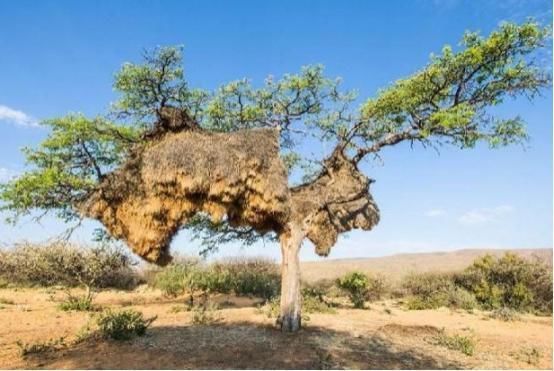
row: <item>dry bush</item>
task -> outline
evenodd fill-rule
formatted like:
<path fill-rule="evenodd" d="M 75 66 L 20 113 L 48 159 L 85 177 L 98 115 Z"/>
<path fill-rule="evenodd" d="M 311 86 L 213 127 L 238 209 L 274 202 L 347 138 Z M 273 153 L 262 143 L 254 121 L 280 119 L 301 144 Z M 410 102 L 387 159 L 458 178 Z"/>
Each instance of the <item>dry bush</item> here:
<path fill-rule="evenodd" d="M 193 306 L 190 310 L 192 315 L 191 320 L 192 324 L 199 325 L 209 325 L 217 323 L 221 321 L 221 317 L 218 311 L 219 307 L 213 303 L 204 302 L 203 304 Z"/>
<path fill-rule="evenodd" d="M 105 245 L 90 247 L 83 247 L 65 242 L 53 242 L 44 244 L 21 243 L 9 249 L 0 249 L 0 279 L 14 285 L 31 286 L 49 286 L 60 285 L 68 287 L 83 286 L 95 288 L 104 288 L 111 287 L 123 289 L 133 288 L 140 280 L 132 265 L 130 257 L 119 248 L 112 246 Z"/>
<path fill-rule="evenodd" d="M 402 280 L 401 285 L 403 291 L 408 297 L 406 304 L 407 309 L 413 310 L 434 309 L 441 307 L 448 307 L 459 308 L 469 310 L 478 306 L 473 294 L 462 288 L 455 285 L 453 273 L 424 272 L 426 273 L 412 273 L 408 275 Z"/>

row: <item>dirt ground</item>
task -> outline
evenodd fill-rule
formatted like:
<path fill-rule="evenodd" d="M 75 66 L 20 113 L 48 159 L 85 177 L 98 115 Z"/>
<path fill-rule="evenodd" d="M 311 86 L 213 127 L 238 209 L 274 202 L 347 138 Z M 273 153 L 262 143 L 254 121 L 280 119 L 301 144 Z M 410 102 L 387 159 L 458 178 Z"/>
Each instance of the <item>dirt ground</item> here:
<path fill-rule="evenodd" d="M 220 296 L 213 298 L 223 309 L 218 310 L 220 322 L 210 325 L 192 325 L 190 311 L 175 312 L 174 308 L 183 303 L 183 299 L 167 299 L 157 292 L 144 289 L 127 292 L 106 291 L 99 294 L 94 301 L 104 307 L 124 307 L 139 310 L 148 317 L 156 315 L 156 319 L 145 336 L 122 342 L 95 339 L 76 343 L 77 334 L 90 320 L 90 314 L 81 312 L 64 312 L 57 309 L 57 302 L 64 296 L 62 291 L 39 289 L 0 289 L 0 337 L 0 368 L 113 369 L 164 369 L 181 368 L 204 369 L 224 368 L 297 369 L 359 368 L 368 369 L 436 369 L 440 368 L 507 369 L 552 369 L 552 318 L 527 315 L 514 322 L 504 322 L 488 318 L 485 312 L 471 312 L 444 310 L 406 311 L 392 301 L 374 303 L 366 310 L 341 309 L 335 314 L 311 314 L 303 329 L 298 334 L 283 334 L 274 327 L 274 321 L 256 308 L 256 301 L 251 299 Z M 472 337 L 476 345 L 472 356 L 438 345 L 434 339 L 443 327 L 447 334 L 457 334 Z M 17 342 L 28 344 L 43 342 L 64 337 L 64 345 L 55 350 L 22 356 Z"/>

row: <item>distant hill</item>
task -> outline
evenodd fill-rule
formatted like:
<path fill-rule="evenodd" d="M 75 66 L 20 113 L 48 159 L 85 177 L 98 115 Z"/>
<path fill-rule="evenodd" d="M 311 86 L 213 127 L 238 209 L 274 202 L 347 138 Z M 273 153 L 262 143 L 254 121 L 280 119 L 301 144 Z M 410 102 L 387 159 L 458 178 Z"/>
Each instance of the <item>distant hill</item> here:
<path fill-rule="evenodd" d="M 311 282 L 324 278 L 334 279 L 350 271 L 356 270 L 366 272 L 381 273 L 393 281 L 398 279 L 410 272 L 441 271 L 453 271 L 462 270 L 473 262 L 475 258 L 487 254 L 500 256 L 509 251 L 527 258 L 535 256 L 552 264 L 553 249 L 517 249 L 511 250 L 489 249 L 468 249 L 448 252 L 418 253 L 400 254 L 382 257 L 349 259 L 333 259 L 315 262 L 302 262 L 302 279 Z"/>

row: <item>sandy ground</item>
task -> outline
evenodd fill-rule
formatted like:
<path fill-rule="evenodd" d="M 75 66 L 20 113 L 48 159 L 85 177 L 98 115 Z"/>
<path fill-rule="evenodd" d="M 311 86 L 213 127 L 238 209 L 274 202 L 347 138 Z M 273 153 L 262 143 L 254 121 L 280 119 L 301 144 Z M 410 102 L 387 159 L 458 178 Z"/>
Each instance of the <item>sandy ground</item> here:
<path fill-rule="evenodd" d="M 76 335 L 90 320 L 90 314 L 81 312 L 63 312 L 57 309 L 57 303 L 63 295 L 61 291 L 38 289 L 0 289 L 0 298 L 14 303 L 1 305 L 0 314 L 0 368 L 129 369 L 211 368 L 304 369 L 322 368 L 409 369 L 463 368 L 486 369 L 527 369 L 531 368 L 552 369 L 552 317 L 526 316 L 515 322 L 506 322 L 490 319 L 482 312 L 456 312 L 446 309 L 430 311 L 406 311 L 392 301 L 373 303 L 367 310 L 339 309 L 337 314 L 312 314 L 302 330 L 296 334 L 284 334 L 275 329 L 273 321 L 255 307 L 256 301 L 251 299 L 219 296 L 211 299 L 220 303 L 224 309 L 219 310 L 220 322 L 212 325 L 192 325 L 190 312 L 175 312 L 171 309 L 182 303 L 183 299 L 168 299 L 155 292 L 144 289 L 131 292 L 106 291 L 96 296 L 96 302 L 104 307 L 125 307 L 142 311 L 147 317 L 158 316 L 145 336 L 122 342 L 95 339 L 75 344 Z M 437 345 L 434 340 L 441 327 L 449 334 L 472 336 L 476 343 L 475 354 L 471 356 Z M 63 337 L 65 346 L 55 350 L 22 357 L 17 341 L 29 344 L 46 341 Z M 527 356 L 533 349 L 539 354 L 531 364 Z"/>

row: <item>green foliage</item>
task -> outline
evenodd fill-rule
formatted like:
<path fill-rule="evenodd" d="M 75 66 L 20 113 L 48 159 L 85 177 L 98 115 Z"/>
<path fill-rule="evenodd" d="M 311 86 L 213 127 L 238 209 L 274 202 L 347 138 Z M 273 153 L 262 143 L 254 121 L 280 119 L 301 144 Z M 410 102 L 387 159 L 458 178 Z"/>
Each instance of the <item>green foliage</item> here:
<path fill-rule="evenodd" d="M 33 168 L 5 184 L 0 184 L 0 209 L 12 214 L 9 221 L 16 222 L 19 217 L 28 214 L 34 210 L 50 211 L 55 210 L 57 216 L 67 221 L 78 217 L 74 207 L 107 172 L 111 170 L 121 162 L 131 144 L 138 140 L 138 132 L 134 128 L 114 124 L 102 118 L 88 119 L 79 114 L 70 114 L 63 117 L 45 121 L 41 124 L 50 129 L 49 135 L 36 149 L 27 148 L 23 150 L 28 164 Z"/>
<path fill-rule="evenodd" d="M 336 283 L 339 288 L 347 292 L 348 295 L 355 308 L 363 308 L 367 297 L 369 292 L 370 280 L 368 276 L 363 273 L 357 272 L 352 272 L 338 279 Z"/>
<path fill-rule="evenodd" d="M 35 244 L 25 243 L 17 245 L 10 249 L 0 249 L 0 278 L 16 285 L 31 286 L 48 286 L 59 285 L 71 287 L 78 286 L 85 286 L 91 288 L 103 288 L 107 287 L 122 288 L 130 288 L 137 284 L 139 280 L 136 273 L 132 268 L 132 262 L 126 253 L 116 246 L 104 245 L 89 247 L 80 247 L 76 245 L 64 242 L 52 242 L 47 244 Z"/>
<path fill-rule="evenodd" d="M 490 255 L 486 255 L 475 260 L 472 265 L 459 274 L 445 273 L 427 273 L 411 274 L 405 277 L 401 284 L 404 291 L 409 297 L 406 302 L 406 308 L 415 310 L 424 309 L 433 309 L 443 306 L 459 308 L 469 310 L 478 306 L 488 310 L 500 309 L 504 311 L 508 310 L 523 311 L 531 310 L 539 313 L 550 314 L 552 310 L 552 272 L 549 266 L 537 259 L 533 260 L 527 260 L 517 255 L 511 253 L 507 253 L 499 259 Z"/>
<path fill-rule="evenodd" d="M 171 106 L 187 110 L 192 118 L 196 118 L 197 111 L 207 98 L 207 93 L 200 90 L 193 90 L 189 89 L 185 80 L 182 65 L 182 47 L 160 47 L 150 51 L 144 51 L 143 56 L 144 64 L 125 63 L 115 77 L 114 89 L 120 93 L 120 98 L 114 104 L 112 108 L 118 117 L 134 119 L 133 123 L 140 127 L 146 126 L 144 119 L 155 120 L 163 106 Z"/>
<path fill-rule="evenodd" d="M 280 277 L 277 265 L 273 261 L 262 259 L 235 259 L 213 264 L 208 271 L 207 275 L 208 279 L 202 282 L 204 286 L 201 288 L 209 292 L 218 292 L 225 293 L 232 292 L 238 295 L 250 295 L 268 300 L 278 295 L 280 288 Z M 215 276 L 215 279 L 211 278 Z"/>
<path fill-rule="evenodd" d="M 306 287 L 301 290 L 302 300 L 302 311 L 308 314 L 315 313 L 322 313 L 335 314 L 336 312 L 332 305 L 329 304 L 325 298 L 325 291 L 319 290 L 313 287 Z"/>
<path fill-rule="evenodd" d="M 280 289 L 280 279 L 277 267 L 273 262 L 262 259 L 235 259 L 203 266 L 197 262 L 184 261 L 173 264 L 156 273 L 153 282 L 153 286 L 162 290 L 166 295 L 175 296 L 188 292 L 201 291 L 207 293 L 233 293 L 237 295 L 249 295 L 262 298 L 266 300 L 276 296 Z"/>
<path fill-rule="evenodd" d="M 456 53 L 449 45 L 443 48 L 442 54 L 431 57 L 431 62 L 424 68 L 410 77 L 397 81 L 390 87 L 380 92 L 376 98 L 368 100 L 361 108 L 363 120 L 357 133 L 352 135 L 377 144 L 357 153 L 358 157 L 377 151 L 384 145 L 392 145 L 404 140 L 419 141 L 425 144 L 447 142 L 463 148 L 474 147 L 477 141 L 484 140 L 494 147 L 525 141 L 527 137 L 523 121 L 518 117 L 506 119 L 495 118 L 486 112 L 487 108 L 502 103 L 506 97 L 525 95 L 531 98 L 551 82 L 551 77 L 532 62 L 530 55 L 544 44 L 550 33 L 549 27 L 542 28 L 536 23 L 530 21 L 520 25 L 505 23 L 487 37 L 482 37 L 477 33 L 467 32 L 461 42 L 461 48 Z"/>
<path fill-rule="evenodd" d="M 441 329 L 435 339 L 437 344 L 441 346 L 445 347 L 449 349 L 458 351 L 468 356 L 473 356 L 475 349 L 475 342 L 473 337 L 456 334 L 452 335 L 448 335 L 444 329 Z"/>
<path fill-rule="evenodd" d="M 153 287 L 160 289 L 165 295 L 176 297 L 188 291 L 193 292 L 198 288 L 198 283 L 199 271 L 198 262 L 191 260 L 183 259 L 177 263 L 173 263 L 158 272 L 156 272 L 151 283 Z"/>
<path fill-rule="evenodd" d="M 79 203 L 106 173 L 117 167 L 129 154 L 132 145 L 146 141 L 148 137 L 142 134 L 160 121 L 162 108 L 170 106 L 183 110 L 202 127 L 208 130 L 225 132 L 258 127 L 280 128 L 282 154 L 292 179 L 309 180 L 321 169 L 321 156 L 327 156 L 326 151 L 314 151 L 318 155 L 310 155 L 300 148 L 327 140 L 335 150 L 341 150 L 356 163 L 388 146 L 407 141 L 434 146 L 449 142 L 464 149 L 474 147 L 478 141 L 486 141 L 493 147 L 525 142 L 527 135 L 523 121 L 520 117 L 504 118 L 493 117 L 487 109 L 501 104 L 507 97 L 526 96 L 533 99 L 552 79 L 533 58 L 535 51 L 543 47 L 549 35 L 549 29 L 529 21 L 522 24 L 505 23 L 487 37 L 472 33 L 466 33 L 457 52 L 448 46 L 424 68 L 410 77 L 398 81 L 363 104 L 359 110 L 351 108 L 357 94 L 350 91 L 341 91 L 340 79 L 326 77 L 322 65 L 306 66 L 297 74 L 287 74 L 278 79 L 270 77 L 258 88 L 245 79 L 230 82 L 211 92 L 189 88 L 182 67 L 182 47 L 163 47 L 144 53 L 144 64 L 125 63 L 115 77 L 114 89 L 121 94 L 113 106 L 115 118 L 124 122 L 114 123 L 102 118 L 90 119 L 73 114 L 43 122 L 50 130 L 48 137 L 38 148 L 24 150 L 31 169 L 0 187 L 0 210 L 8 212 L 10 221 L 15 222 L 21 216 L 38 210 L 38 218 L 51 210 L 66 221 L 78 218 L 76 210 Z M 251 245 L 262 237 L 248 226 L 234 228 L 225 223 L 214 224 L 199 216 L 188 227 L 204 244 L 205 251 L 216 249 L 222 243 L 239 240 Z"/>
<path fill-rule="evenodd" d="M 527 260 L 511 253 L 507 253 L 499 259 L 490 255 L 486 255 L 478 259 L 460 275 L 456 278 L 457 284 L 474 293 L 479 303 L 486 309 L 495 309 L 505 307 L 520 311 L 525 310 L 532 310 L 542 313 L 552 313 L 552 270 L 545 263 L 538 260 Z"/>
<path fill-rule="evenodd" d="M 147 329 L 156 318 L 156 317 L 145 319 L 142 313 L 132 310 L 114 311 L 108 310 L 98 315 L 96 322 L 99 332 L 103 337 L 118 340 L 128 340 L 136 336 L 140 336 L 144 335 Z"/>

